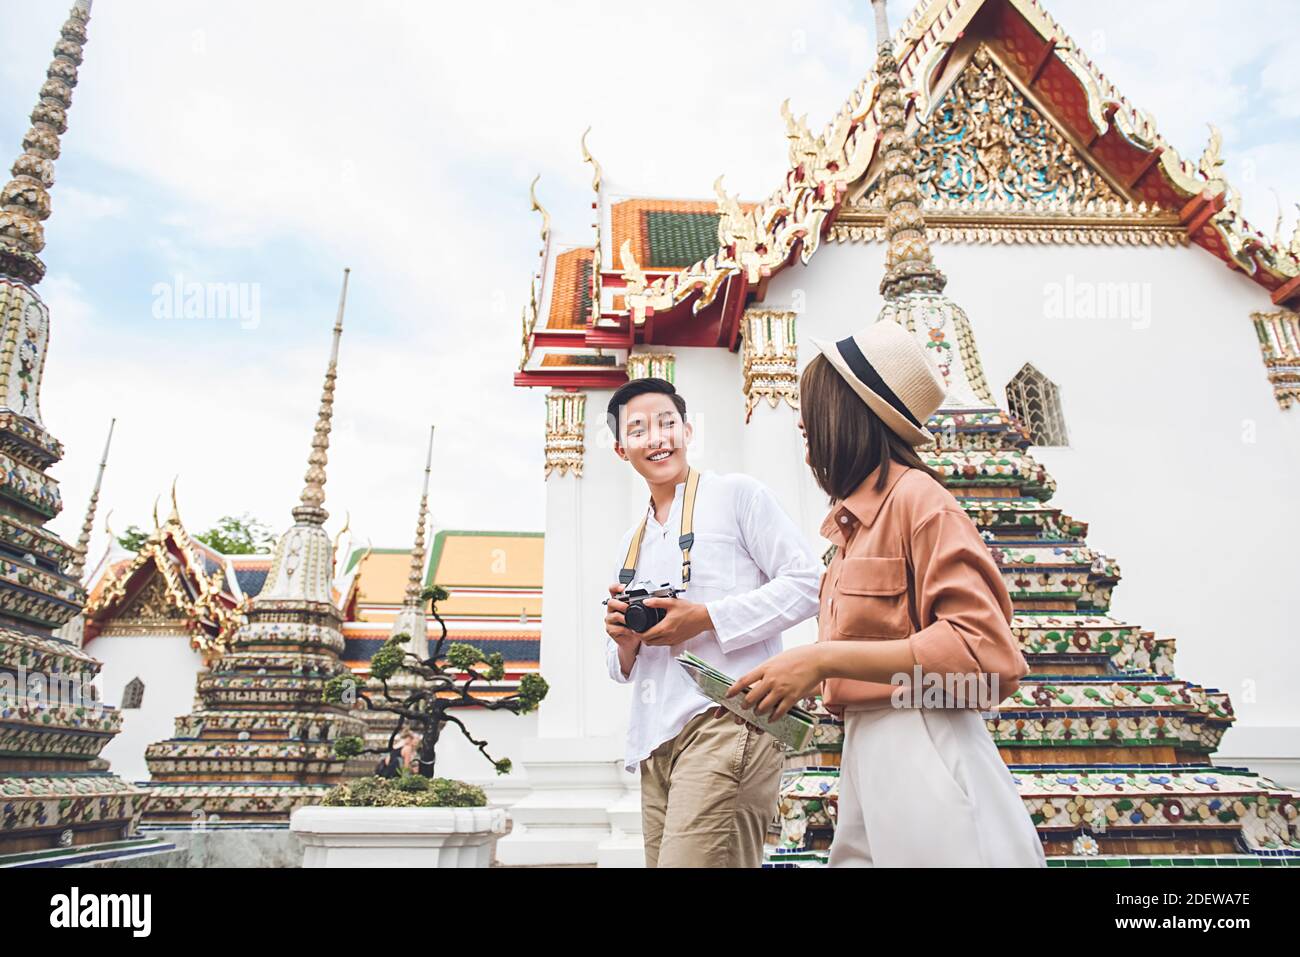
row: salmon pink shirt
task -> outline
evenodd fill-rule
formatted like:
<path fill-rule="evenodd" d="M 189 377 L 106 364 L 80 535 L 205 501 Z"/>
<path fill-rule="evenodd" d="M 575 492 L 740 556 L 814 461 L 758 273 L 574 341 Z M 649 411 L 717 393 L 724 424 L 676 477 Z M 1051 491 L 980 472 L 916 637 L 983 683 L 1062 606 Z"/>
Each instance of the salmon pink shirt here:
<path fill-rule="evenodd" d="M 893 462 L 883 490 L 876 490 L 877 471 L 872 473 L 850 496 L 834 505 L 822 525 L 821 534 L 839 547 L 824 576 L 820 592 L 819 641 L 907 639 L 923 676 L 997 676 L 996 701 L 1012 695 L 1029 669 L 1010 628 L 1013 607 L 1001 574 L 979 531 L 950 492 L 927 473 Z M 824 702 L 831 712 L 889 706 L 895 685 L 836 678 L 824 682 Z"/>

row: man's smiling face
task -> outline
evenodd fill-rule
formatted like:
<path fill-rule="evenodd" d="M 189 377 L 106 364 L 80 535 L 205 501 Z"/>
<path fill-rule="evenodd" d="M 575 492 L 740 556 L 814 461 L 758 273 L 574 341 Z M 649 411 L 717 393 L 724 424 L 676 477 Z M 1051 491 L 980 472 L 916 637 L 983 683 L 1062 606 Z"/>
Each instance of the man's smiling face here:
<path fill-rule="evenodd" d="M 692 435 L 691 426 L 683 421 L 671 397 L 660 393 L 645 393 L 629 400 L 623 408 L 622 419 L 619 428 L 620 440 L 615 449 L 617 454 L 632 464 L 633 468 L 651 484 L 660 484 L 679 478 L 686 469 L 686 447 Z"/>

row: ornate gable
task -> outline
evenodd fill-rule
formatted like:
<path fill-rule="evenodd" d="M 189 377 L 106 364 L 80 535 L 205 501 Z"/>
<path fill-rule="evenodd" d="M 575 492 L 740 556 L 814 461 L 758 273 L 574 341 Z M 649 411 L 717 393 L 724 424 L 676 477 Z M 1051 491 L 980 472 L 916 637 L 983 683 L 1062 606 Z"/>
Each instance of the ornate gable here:
<path fill-rule="evenodd" d="M 193 647 L 209 659 L 219 656 L 242 619 L 245 602 L 237 602 L 226 585 L 224 566 L 209 550 L 192 540 L 175 514 L 162 526 L 156 529 L 132 560 L 107 572 L 107 580 L 94 589 L 85 609 L 87 642 L 100 634 L 134 635 L 145 634 L 189 634 Z"/>
<path fill-rule="evenodd" d="M 945 81 L 918 108 L 920 119 L 914 119 L 917 178 L 932 239 L 960 242 L 1096 242 L 1151 245 L 1185 245 L 1190 241 L 1176 210 L 1149 203 L 1117 182 L 1083 146 L 1075 134 L 1039 97 L 1031 94 L 988 42 L 973 39 L 958 56 Z M 876 191 L 881 161 L 877 158 L 861 186 L 861 194 L 846 204 L 831 232 L 840 241 L 884 241 L 885 204 Z"/>
<path fill-rule="evenodd" d="M 131 634 L 155 632 L 169 634 L 181 634 L 188 631 L 188 623 L 192 616 L 192 603 L 184 603 L 168 589 L 165 579 L 154 571 L 148 578 L 146 583 L 127 601 L 113 618 L 102 625 L 100 634 Z"/>
<path fill-rule="evenodd" d="M 927 200 L 983 204 L 999 200 L 1011 203 L 1108 202 L 1125 200 L 1008 77 L 986 46 L 981 43 L 917 133 L 918 160 L 917 179 Z"/>

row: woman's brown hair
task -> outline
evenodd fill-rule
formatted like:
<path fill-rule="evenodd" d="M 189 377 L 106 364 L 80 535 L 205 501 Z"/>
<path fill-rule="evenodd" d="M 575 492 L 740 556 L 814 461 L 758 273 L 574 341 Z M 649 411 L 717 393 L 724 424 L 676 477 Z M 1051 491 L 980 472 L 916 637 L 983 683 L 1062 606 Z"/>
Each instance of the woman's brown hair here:
<path fill-rule="evenodd" d="M 834 501 L 846 499 L 878 468 L 875 488 L 880 491 L 886 486 L 891 463 L 919 469 L 942 483 L 940 475 L 929 467 L 909 444 L 890 429 L 853 390 L 823 355 L 817 355 L 805 368 L 800 381 L 800 402 L 809 455 L 809 462 L 818 485 Z"/>

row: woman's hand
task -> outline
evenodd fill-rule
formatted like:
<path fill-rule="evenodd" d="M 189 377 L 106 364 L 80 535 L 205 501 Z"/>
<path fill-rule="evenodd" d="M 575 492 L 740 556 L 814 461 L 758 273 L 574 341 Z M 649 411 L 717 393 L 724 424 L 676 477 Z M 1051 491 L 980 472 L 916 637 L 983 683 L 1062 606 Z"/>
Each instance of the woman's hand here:
<path fill-rule="evenodd" d="M 745 704 L 773 721 L 783 716 L 818 687 L 825 678 L 822 666 L 823 648 L 815 644 L 787 650 L 773 657 L 737 680 L 727 691 L 726 698 L 743 693 Z"/>

